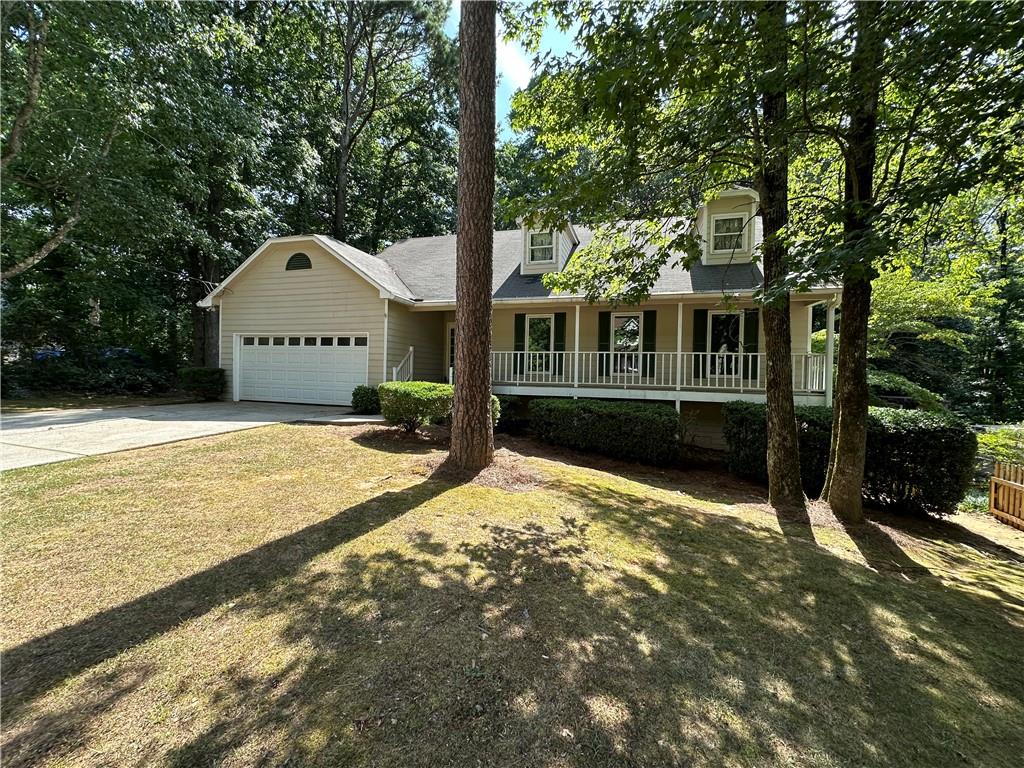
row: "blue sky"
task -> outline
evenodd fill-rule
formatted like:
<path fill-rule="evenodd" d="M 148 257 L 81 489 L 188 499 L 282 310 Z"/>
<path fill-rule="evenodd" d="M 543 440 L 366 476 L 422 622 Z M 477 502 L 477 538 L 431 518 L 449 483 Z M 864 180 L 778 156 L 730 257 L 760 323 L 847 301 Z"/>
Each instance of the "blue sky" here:
<path fill-rule="evenodd" d="M 513 135 L 509 123 L 509 115 L 512 96 L 518 90 L 527 86 L 534 72 L 534 55 L 527 52 L 518 42 L 508 42 L 504 40 L 499 19 L 499 30 L 497 44 L 497 63 L 498 81 L 496 97 L 496 110 L 499 139 L 507 139 Z M 549 23 L 543 32 L 540 45 L 541 53 L 549 51 L 559 55 L 574 47 L 573 32 L 561 32 L 554 23 Z M 461 5 L 460 0 L 454 1 L 445 24 L 445 31 L 453 37 L 457 37 Z"/>

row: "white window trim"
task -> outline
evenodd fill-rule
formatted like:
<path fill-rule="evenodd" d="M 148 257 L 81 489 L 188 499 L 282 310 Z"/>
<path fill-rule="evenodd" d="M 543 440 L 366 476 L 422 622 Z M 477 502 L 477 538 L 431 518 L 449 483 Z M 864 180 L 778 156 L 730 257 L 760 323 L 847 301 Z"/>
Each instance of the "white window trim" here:
<path fill-rule="evenodd" d="M 451 343 L 452 335 L 455 331 L 456 325 L 455 321 L 448 321 L 446 324 L 444 340 L 444 344 L 446 367 L 445 374 L 447 378 L 448 371 L 454 366 L 454 350 Z"/>
<path fill-rule="evenodd" d="M 643 311 L 635 312 L 612 313 L 609 344 L 611 353 L 615 353 L 615 322 L 617 317 L 637 317 L 639 326 L 638 345 L 636 353 L 643 352 Z M 632 353 L 620 353 L 623 354 L 634 354 Z"/>
<path fill-rule="evenodd" d="M 527 247 L 526 262 L 528 266 L 539 265 L 547 265 L 555 263 L 556 259 L 556 250 L 558 243 L 558 238 L 553 230 L 542 230 L 532 231 L 527 232 Z M 551 238 L 551 244 L 544 246 L 534 246 L 532 242 L 533 235 L 550 234 Z M 533 252 L 543 248 L 551 248 L 551 254 L 550 258 L 544 259 L 533 259 Z"/>
<path fill-rule="evenodd" d="M 554 313 L 549 314 L 527 314 L 525 322 L 524 352 L 528 353 L 532 352 L 537 353 L 542 351 L 553 352 L 554 336 Z M 529 349 L 530 333 L 530 323 L 532 319 L 549 319 L 549 340 L 548 349 L 539 351 Z"/>
<path fill-rule="evenodd" d="M 712 255 L 726 255 L 747 252 L 747 237 L 748 223 L 747 218 L 744 214 L 730 213 L 720 213 L 718 214 L 712 214 L 710 218 L 709 235 L 709 253 Z M 731 219 L 735 219 L 739 218 L 741 222 L 741 231 L 738 233 L 741 237 L 741 247 L 737 249 L 715 249 L 715 225 L 718 220 Z M 722 233 L 725 234 L 738 234 L 736 233 Z"/>
<path fill-rule="evenodd" d="M 734 315 L 739 317 L 739 348 L 738 353 L 743 353 L 745 350 L 745 338 L 744 340 L 745 319 L 743 310 L 713 310 L 709 312 L 705 349 L 708 354 L 719 354 L 717 349 L 711 349 L 712 328 L 713 324 L 712 318 L 716 315 Z M 738 354 L 736 353 L 727 353 L 730 354 Z"/>

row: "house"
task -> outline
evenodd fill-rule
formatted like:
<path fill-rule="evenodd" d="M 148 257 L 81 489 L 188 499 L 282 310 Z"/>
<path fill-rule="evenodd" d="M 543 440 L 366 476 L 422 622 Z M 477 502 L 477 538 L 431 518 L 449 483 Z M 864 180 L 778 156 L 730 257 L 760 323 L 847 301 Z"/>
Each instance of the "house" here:
<path fill-rule="evenodd" d="M 705 246 L 700 262 L 690 270 L 664 267 L 648 300 L 638 306 L 591 306 L 578 296 L 556 295 L 541 282 L 545 273 L 563 268 L 595 233 L 573 225 L 557 231 L 523 228 L 494 233 L 492 352 L 492 390 L 498 394 L 664 400 L 693 415 L 697 442 L 720 444 L 720 403 L 733 399 L 763 401 L 765 384 L 764 333 L 752 296 L 763 280 L 755 259 L 761 237 L 756 192 L 733 188 L 699 209 L 695 224 Z M 406 239 L 373 256 L 324 235 L 270 238 L 199 304 L 219 310 L 221 367 L 226 370 L 232 399 L 334 404 L 349 404 L 353 387 L 396 379 L 451 380 L 453 376 L 455 301 L 455 235 Z M 823 287 L 793 296 L 791 308 L 794 388 L 798 404 L 822 404 L 831 401 L 832 331 L 838 288 Z M 826 354 L 811 353 L 812 307 L 827 305 L 828 344 Z"/>

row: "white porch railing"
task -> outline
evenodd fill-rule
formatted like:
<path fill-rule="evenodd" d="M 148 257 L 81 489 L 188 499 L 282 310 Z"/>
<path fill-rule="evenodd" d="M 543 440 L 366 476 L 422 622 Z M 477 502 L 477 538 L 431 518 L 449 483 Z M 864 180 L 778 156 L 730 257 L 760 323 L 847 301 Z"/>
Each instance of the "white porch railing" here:
<path fill-rule="evenodd" d="M 413 379 L 414 353 L 414 347 L 410 346 L 407 353 L 399 364 L 393 367 L 392 376 L 392 381 L 409 381 Z"/>
<path fill-rule="evenodd" d="M 549 385 L 573 387 L 612 387 L 626 389 L 663 389 L 765 391 L 765 353 L 587 352 L 535 352 L 491 351 L 492 383 L 504 385 Z M 792 358 L 794 391 L 800 393 L 819 393 L 825 391 L 826 371 L 825 356 L 820 354 L 794 354 Z"/>

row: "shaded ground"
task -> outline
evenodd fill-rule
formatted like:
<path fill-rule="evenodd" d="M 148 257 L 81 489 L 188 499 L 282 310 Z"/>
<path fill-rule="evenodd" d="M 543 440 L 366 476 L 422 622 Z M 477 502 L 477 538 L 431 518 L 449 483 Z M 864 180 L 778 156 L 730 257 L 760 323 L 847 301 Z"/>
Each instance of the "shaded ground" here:
<path fill-rule="evenodd" d="M 418 766 L 771 765 L 1012 766 L 1024 752 L 1024 555 L 1024 535 L 969 520 L 918 523 L 888 517 L 847 529 L 816 508 L 804 519 L 778 520 L 765 506 L 759 489 L 711 472 L 664 472 L 544 451 L 526 441 L 510 441 L 497 469 L 476 480 L 451 474 L 431 441 L 398 439 L 377 428 L 282 425 L 4 474 L 3 741 L 5 765 L 371 765 Z"/>
<path fill-rule="evenodd" d="M 195 398 L 181 392 L 173 392 L 165 394 L 148 396 L 130 395 L 85 395 L 70 393 L 53 393 L 22 398 L 4 398 L 0 404 L 0 409 L 5 413 L 13 413 L 49 409 L 63 410 L 68 409 L 174 404 L 194 402 Z"/>

